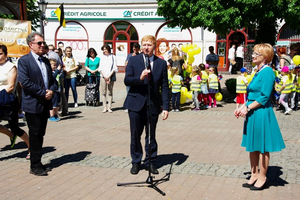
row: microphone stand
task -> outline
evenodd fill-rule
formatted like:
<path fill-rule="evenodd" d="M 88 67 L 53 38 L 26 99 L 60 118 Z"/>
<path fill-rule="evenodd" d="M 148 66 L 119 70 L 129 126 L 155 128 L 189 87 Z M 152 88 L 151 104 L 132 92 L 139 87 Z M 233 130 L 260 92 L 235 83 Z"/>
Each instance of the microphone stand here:
<path fill-rule="evenodd" d="M 148 187 L 151 187 L 162 195 L 165 196 L 165 193 L 156 186 L 161 182 L 165 182 L 169 180 L 171 172 L 171 168 L 170 171 L 170 172 L 165 175 L 162 179 L 154 180 L 155 177 L 151 175 L 150 164 L 151 166 L 151 129 L 152 131 L 151 122 L 151 116 L 152 118 L 151 111 L 152 106 L 151 103 L 150 93 L 151 85 L 150 87 L 151 81 L 151 74 L 150 72 L 147 76 L 148 86 L 147 109 L 147 122 L 148 126 L 146 132 L 147 133 L 148 131 L 148 148 L 149 146 L 148 153 L 149 160 L 148 165 L 148 176 L 146 180 L 146 181 L 139 182 L 123 183 L 117 183 L 117 186 L 122 186 L 138 184 L 149 184 Z M 149 59 L 149 55 L 147 54 L 145 55 L 146 61 L 146 66 L 148 67 L 146 68 L 151 70 L 151 66 L 147 59 Z"/>

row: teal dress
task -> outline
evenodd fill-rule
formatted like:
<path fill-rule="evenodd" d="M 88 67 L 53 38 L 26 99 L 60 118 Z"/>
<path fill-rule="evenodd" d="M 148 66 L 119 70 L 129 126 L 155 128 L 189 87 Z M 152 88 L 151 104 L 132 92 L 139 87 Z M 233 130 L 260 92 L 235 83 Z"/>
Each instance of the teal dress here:
<path fill-rule="evenodd" d="M 248 88 L 248 100 L 247 105 L 251 104 L 254 100 L 261 104 L 261 106 L 248 112 L 244 125 L 243 135 L 242 142 L 241 146 L 246 147 L 246 151 L 251 152 L 258 151 L 262 153 L 269 152 L 273 152 L 280 151 L 285 148 L 285 146 L 279 127 L 275 114 L 271 105 L 270 98 L 272 90 L 274 86 L 275 77 L 273 71 L 269 66 L 265 66 L 253 79 Z"/>

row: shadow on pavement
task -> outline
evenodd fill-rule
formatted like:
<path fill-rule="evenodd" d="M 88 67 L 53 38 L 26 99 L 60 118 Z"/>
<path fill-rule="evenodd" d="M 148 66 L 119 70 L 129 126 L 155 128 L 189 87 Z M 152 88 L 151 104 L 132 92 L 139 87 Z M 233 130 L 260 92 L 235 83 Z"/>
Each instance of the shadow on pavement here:
<path fill-rule="evenodd" d="M 21 143 L 16 144 L 14 148 L 15 149 L 20 149 L 22 145 L 23 146 L 26 148 L 24 151 L 13 154 L 9 156 L 0 158 L 0 161 L 6 160 L 14 158 L 24 158 L 25 160 L 25 156 L 26 157 L 28 153 L 26 144 L 23 142 L 19 142 Z M 43 155 L 44 153 L 48 153 L 52 152 L 56 150 L 54 147 L 43 147 L 42 151 Z"/>
<path fill-rule="evenodd" d="M 62 157 L 56 158 L 51 160 L 49 166 L 53 168 L 56 168 L 64 164 L 68 163 L 72 163 L 79 162 L 83 160 L 84 160 L 87 155 L 91 154 L 91 152 L 89 151 L 83 151 L 72 154 L 64 155 Z"/>
<path fill-rule="evenodd" d="M 185 162 L 189 156 L 181 153 L 175 153 L 171 154 L 168 154 L 158 155 L 157 160 L 155 161 L 155 165 L 158 169 L 159 168 L 166 165 L 172 164 L 179 165 Z"/>
<path fill-rule="evenodd" d="M 281 186 L 285 186 L 285 184 L 289 184 L 289 183 L 281 178 L 279 177 L 284 173 L 281 171 L 282 167 L 276 166 L 269 166 L 268 169 L 267 174 L 267 178 L 269 181 L 269 186 L 276 186 L 274 187 Z M 244 172 L 244 175 L 248 175 L 247 179 L 249 180 L 251 175 L 251 172 Z"/>

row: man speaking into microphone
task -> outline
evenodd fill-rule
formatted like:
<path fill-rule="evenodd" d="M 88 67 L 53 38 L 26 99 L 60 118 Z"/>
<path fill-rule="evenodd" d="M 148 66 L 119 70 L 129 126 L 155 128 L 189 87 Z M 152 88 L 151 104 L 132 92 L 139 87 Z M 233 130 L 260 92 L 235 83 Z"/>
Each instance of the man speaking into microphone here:
<path fill-rule="evenodd" d="M 141 44 L 143 53 L 130 58 L 127 65 L 124 82 L 126 86 L 131 86 L 124 103 L 124 107 L 128 110 L 130 125 L 131 136 L 130 151 L 132 162 L 131 174 L 138 174 L 142 160 L 143 150 L 141 143 L 141 136 L 144 129 L 146 133 L 145 142 L 145 150 L 146 156 L 143 162 L 147 170 L 154 174 L 158 174 L 158 171 L 155 166 L 154 163 L 157 157 L 157 151 L 158 147 L 155 136 L 156 126 L 160 112 L 162 115 L 162 119 L 164 120 L 168 118 L 169 103 L 169 94 L 167 70 L 167 63 L 153 54 L 153 52 L 156 46 L 156 37 L 149 35 L 147 35 L 142 38 Z M 151 112 L 150 127 L 150 141 L 151 155 L 149 155 L 149 131 L 147 120 L 148 112 Z M 150 105 L 147 110 L 147 104 L 149 96 L 148 93 L 148 84 L 150 84 Z M 151 163 L 149 163 L 149 156 L 150 156 Z"/>

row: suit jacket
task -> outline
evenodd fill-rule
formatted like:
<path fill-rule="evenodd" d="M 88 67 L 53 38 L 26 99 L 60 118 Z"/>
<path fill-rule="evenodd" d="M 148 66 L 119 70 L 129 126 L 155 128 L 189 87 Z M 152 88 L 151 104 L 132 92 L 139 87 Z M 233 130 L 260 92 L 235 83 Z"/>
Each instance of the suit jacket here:
<path fill-rule="evenodd" d="M 126 68 L 126 72 L 124 80 L 125 86 L 131 86 L 124 103 L 124 107 L 130 110 L 137 112 L 143 108 L 147 102 L 148 90 L 148 82 L 147 77 L 142 81 L 140 81 L 140 76 L 142 72 L 145 68 L 145 64 L 143 54 L 139 54 L 130 58 Z M 153 66 L 153 70 L 151 70 L 151 82 L 150 96 L 152 107 L 151 114 L 158 114 L 161 112 L 161 108 L 168 111 L 169 109 L 169 91 L 167 70 L 167 66 L 166 61 L 154 56 Z"/>
<path fill-rule="evenodd" d="M 18 79 L 21 84 L 22 88 L 22 110 L 29 113 L 38 114 L 43 112 L 44 106 L 49 107 L 49 110 L 52 109 L 52 100 L 45 100 L 46 89 L 43 80 L 42 73 L 31 52 L 30 53 L 21 57 L 18 61 Z M 57 84 L 56 84 L 52 75 L 52 71 L 50 63 L 47 58 L 43 57 L 43 61 L 45 65 L 47 70 L 48 82 L 48 89 L 53 91 L 53 94 L 57 88 Z"/>

